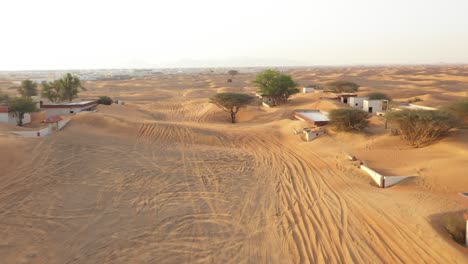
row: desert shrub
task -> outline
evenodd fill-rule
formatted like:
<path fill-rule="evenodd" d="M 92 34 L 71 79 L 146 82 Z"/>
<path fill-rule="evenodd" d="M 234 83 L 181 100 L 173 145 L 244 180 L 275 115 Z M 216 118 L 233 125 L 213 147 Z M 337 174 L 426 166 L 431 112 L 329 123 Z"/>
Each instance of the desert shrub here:
<path fill-rule="evenodd" d="M 371 116 L 366 112 L 359 109 L 335 109 L 329 112 L 329 117 L 330 121 L 329 124 L 339 131 L 350 131 L 354 130 L 358 131 L 362 130 L 367 127 L 369 123 L 367 119 Z"/>
<path fill-rule="evenodd" d="M 442 220 L 442 224 L 446 230 L 455 241 L 462 244 L 466 244 L 465 243 L 466 225 L 464 219 L 459 215 L 447 215 L 449 216 L 445 216 Z"/>
<path fill-rule="evenodd" d="M 110 105 L 114 102 L 113 101 L 110 97 L 106 96 L 100 96 L 98 100 L 98 104 L 109 105 Z"/>
<path fill-rule="evenodd" d="M 406 102 L 411 103 L 423 101 L 421 98 L 417 97 L 416 98 L 410 99 Z"/>
<path fill-rule="evenodd" d="M 372 92 L 374 93 L 370 93 L 366 96 L 371 100 L 386 100 L 391 101 L 391 99 L 387 94 L 379 92 Z"/>
<path fill-rule="evenodd" d="M 330 92 L 338 93 L 342 93 L 344 92 L 348 93 L 357 92 L 360 86 L 357 84 L 353 82 L 345 81 L 333 81 L 335 82 L 331 82 L 326 85 L 326 90 Z"/>
<path fill-rule="evenodd" d="M 416 148 L 430 144 L 447 135 L 451 129 L 459 125 L 459 120 L 451 114 L 447 112 L 438 110 L 434 111 L 424 110 L 403 110 L 401 111 L 391 112 L 386 114 L 386 118 L 392 127 L 392 133 L 400 135 L 408 144 Z"/>
<path fill-rule="evenodd" d="M 446 107 L 446 110 L 451 113 L 457 116 L 464 121 L 465 124 L 468 124 L 468 98 L 467 98 L 454 103 Z"/>

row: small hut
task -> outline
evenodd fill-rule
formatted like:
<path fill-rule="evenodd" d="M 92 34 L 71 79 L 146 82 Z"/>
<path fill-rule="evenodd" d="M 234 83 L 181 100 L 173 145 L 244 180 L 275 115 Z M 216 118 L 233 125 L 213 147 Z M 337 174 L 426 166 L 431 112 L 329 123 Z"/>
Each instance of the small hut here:
<path fill-rule="evenodd" d="M 49 127 L 49 131 L 52 132 L 52 127 L 54 122 L 56 125 L 56 131 L 59 131 L 59 121 L 63 120 L 62 119 L 59 115 L 48 116 L 44 121 L 43 119 L 43 123 L 47 123 Z"/>

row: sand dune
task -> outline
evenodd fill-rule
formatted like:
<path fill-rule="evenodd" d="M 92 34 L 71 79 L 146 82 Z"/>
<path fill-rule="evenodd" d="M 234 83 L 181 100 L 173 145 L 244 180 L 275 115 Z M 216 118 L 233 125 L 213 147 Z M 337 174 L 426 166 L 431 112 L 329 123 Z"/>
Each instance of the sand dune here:
<path fill-rule="evenodd" d="M 89 82 L 85 98 L 111 92 L 113 97 L 126 101 L 126 105 L 99 106 L 98 112 L 76 115 L 64 131 L 45 138 L 21 138 L 6 133 L 0 134 L 1 153 L 0 190 L 0 258 L 6 263 L 368 263 L 467 263 L 468 251 L 451 240 L 438 223 L 433 220 L 435 215 L 462 209 L 454 199 L 455 193 L 468 189 L 466 170 L 468 133 L 461 131 L 427 148 L 411 149 L 378 127 L 383 121 L 376 116 L 372 121 L 373 126 L 367 134 L 330 133 L 317 140 L 307 143 L 291 133 L 293 129 L 308 126 L 303 122 L 290 119 L 293 108 L 333 110 L 339 105 L 315 94 L 294 96 L 289 105 L 279 108 L 248 107 L 239 113 L 239 124 L 231 125 L 226 114 L 207 102 L 207 98 L 218 91 L 254 91 L 253 87 L 244 85 L 253 75 L 243 73 L 235 77 L 234 83 L 226 85 L 227 75 L 203 74 L 197 75 L 158 76 L 151 80 Z M 435 70 L 416 67 L 409 69 L 378 68 L 372 69 L 341 69 L 295 70 L 291 73 L 302 82 L 316 82 L 336 78 L 352 78 L 371 79 L 377 76 L 407 78 L 426 73 L 433 77 L 441 72 L 459 74 L 463 70 L 452 68 Z M 345 158 L 346 154 L 356 155 L 374 168 L 388 175 L 413 175 L 418 177 L 391 188 L 377 189 L 368 177 Z M 412 92 L 405 85 L 393 87 L 392 93 L 403 98 Z M 438 97 L 420 89 L 428 101 Z M 380 90 L 379 86 L 368 82 L 368 90 Z M 456 97 L 464 91 L 452 92 Z"/>

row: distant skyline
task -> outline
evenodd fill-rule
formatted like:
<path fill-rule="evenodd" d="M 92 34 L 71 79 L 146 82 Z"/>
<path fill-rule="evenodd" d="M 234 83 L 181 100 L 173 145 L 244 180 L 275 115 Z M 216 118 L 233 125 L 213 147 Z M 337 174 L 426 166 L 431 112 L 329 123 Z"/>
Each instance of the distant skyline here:
<path fill-rule="evenodd" d="M 326 1 L 304 0 L 276 1 L 254 0 L 223 1 L 205 0 L 192 1 L 98 0 L 1 0 L 0 5 L 0 26 L 2 37 L 0 44 L 0 71 L 124 68 L 223 67 L 349 65 L 416 64 L 468 64 L 468 0 L 353 0 L 330 0 Z"/>

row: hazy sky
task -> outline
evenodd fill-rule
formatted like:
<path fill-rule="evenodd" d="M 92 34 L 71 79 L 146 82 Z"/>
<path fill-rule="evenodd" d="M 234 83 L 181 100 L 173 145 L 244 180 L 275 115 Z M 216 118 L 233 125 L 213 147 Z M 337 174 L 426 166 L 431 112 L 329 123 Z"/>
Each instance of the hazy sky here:
<path fill-rule="evenodd" d="M 238 66 L 341 65 L 345 64 L 430 63 L 468 63 L 468 0 L 289 0 L 285 1 L 247 0 L 227 1 L 217 0 L 35 0 L 0 0 L 0 70 L 138 67 Z"/>

